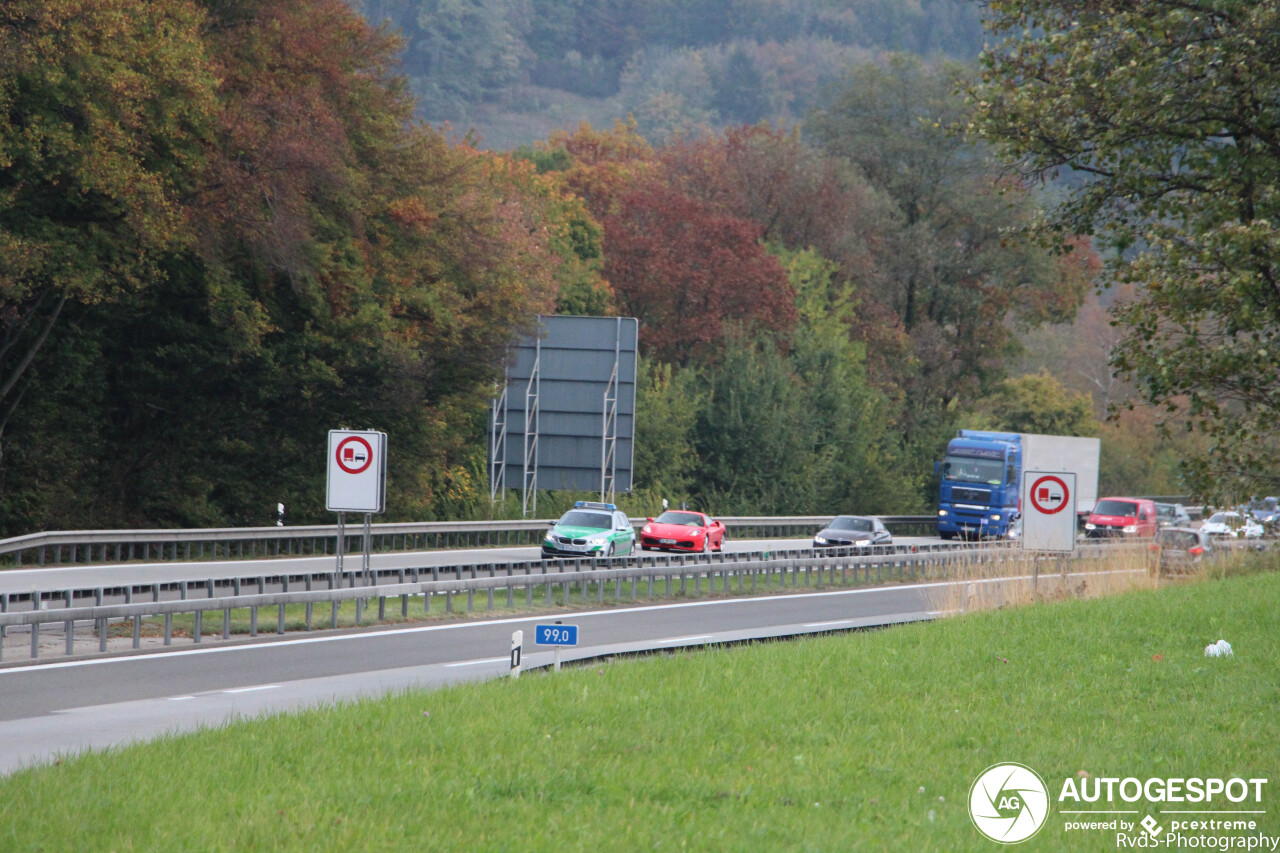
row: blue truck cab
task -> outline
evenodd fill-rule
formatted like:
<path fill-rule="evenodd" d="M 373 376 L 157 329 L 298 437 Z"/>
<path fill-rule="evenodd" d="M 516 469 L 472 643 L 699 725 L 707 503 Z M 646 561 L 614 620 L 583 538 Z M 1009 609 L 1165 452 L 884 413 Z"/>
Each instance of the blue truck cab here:
<path fill-rule="evenodd" d="M 937 465 L 941 477 L 938 516 L 938 532 L 941 539 L 993 537 L 1005 537 L 1019 510 L 1019 492 L 1022 463 L 1022 438 L 1020 434 L 959 429 L 956 438 L 949 441 L 944 459 Z"/>

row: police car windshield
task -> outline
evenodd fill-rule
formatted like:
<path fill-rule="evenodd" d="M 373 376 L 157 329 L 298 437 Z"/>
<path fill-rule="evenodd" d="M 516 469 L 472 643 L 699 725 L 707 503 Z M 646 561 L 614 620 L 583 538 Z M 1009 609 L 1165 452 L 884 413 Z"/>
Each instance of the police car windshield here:
<path fill-rule="evenodd" d="M 560 520 L 559 524 L 566 526 L 601 529 L 612 529 L 612 516 L 605 513 L 577 510 L 573 510 L 566 513 Z"/>

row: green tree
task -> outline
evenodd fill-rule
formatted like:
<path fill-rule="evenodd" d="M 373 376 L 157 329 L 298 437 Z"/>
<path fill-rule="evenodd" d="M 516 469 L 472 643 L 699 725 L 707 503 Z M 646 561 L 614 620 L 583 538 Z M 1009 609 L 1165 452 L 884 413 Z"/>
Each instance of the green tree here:
<path fill-rule="evenodd" d="M 1038 373 L 1005 379 L 993 394 L 976 407 L 976 422 L 972 427 L 1023 433 L 1074 436 L 1097 436 L 1100 427 L 1092 413 L 1092 401 L 1088 395 L 1069 391 L 1045 370 Z"/>
<path fill-rule="evenodd" d="M 971 93 L 977 108 L 973 126 L 1025 175 L 1042 179 L 1065 172 L 1073 177 L 1066 198 L 1040 230 L 1049 237 L 1088 232 L 1110 248 L 1109 281 L 1137 286 L 1135 298 L 1114 312 L 1126 335 L 1115 349 L 1114 365 L 1137 383 L 1142 395 L 1174 417 L 1188 417 L 1209 435 L 1212 447 L 1194 466 L 1200 492 L 1267 493 L 1280 484 L 1275 424 L 1280 411 L 1280 147 L 1280 8 L 1276 0 L 1127 0 L 1102 5 L 1053 0 L 993 0 L 990 27 L 1004 41 L 984 56 L 985 73 Z"/>
<path fill-rule="evenodd" d="M 697 369 L 681 369 L 642 357 L 638 364 L 635 436 L 634 474 L 636 488 L 676 501 L 690 497 L 697 461 L 694 445 L 694 429 L 702 400 Z"/>

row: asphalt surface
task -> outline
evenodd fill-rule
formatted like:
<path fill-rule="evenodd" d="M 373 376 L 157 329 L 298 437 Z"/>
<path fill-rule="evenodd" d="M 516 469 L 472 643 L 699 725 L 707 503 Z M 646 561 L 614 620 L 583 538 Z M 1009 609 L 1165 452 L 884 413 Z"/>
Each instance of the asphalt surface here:
<path fill-rule="evenodd" d="M 0 570 L 0 594 L 30 594 L 34 589 L 45 593 L 129 585 L 140 586 L 172 583 L 185 580 L 191 582 L 292 574 L 333 572 L 336 566 L 335 556 L 318 557 L 133 563 Z M 415 551 L 371 555 L 371 567 L 377 570 L 437 566 L 477 565 L 540 560 L 540 548 L 529 547 Z M 729 540 L 724 546 L 728 553 L 811 548 L 812 538 L 763 540 Z M 894 544 L 938 543 L 936 537 L 899 537 Z M 344 569 L 351 571 L 361 568 L 361 555 L 346 555 Z"/>
<path fill-rule="evenodd" d="M 919 584 L 714 600 L 661 603 L 533 617 L 482 619 L 376 630 L 329 632 L 148 653 L 51 662 L 0 669 L 0 774 L 87 749 L 96 749 L 253 716 L 462 681 L 492 678 L 508 673 L 512 631 L 524 630 L 525 667 L 549 664 L 552 652 L 533 645 L 534 625 L 558 619 L 580 627 L 579 646 L 564 653 L 565 660 L 851 629 L 932 618 L 946 595 L 945 584 Z"/>

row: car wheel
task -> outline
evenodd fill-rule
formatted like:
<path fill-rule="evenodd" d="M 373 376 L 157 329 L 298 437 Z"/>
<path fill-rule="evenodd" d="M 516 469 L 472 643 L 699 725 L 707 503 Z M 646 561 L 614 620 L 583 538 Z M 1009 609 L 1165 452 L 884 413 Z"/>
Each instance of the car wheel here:
<path fill-rule="evenodd" d="M 939 533 L 941 539 L 945 541 L 949 541 L 953 539 L 955 535 L 953 531 L 943 531 Z"/>
<path fill-rule="evenodd" d="M 611 558 L 615 556 L 615 543 L 610 542 L 607 550 L 605 556 L 607 558 Z"/>

